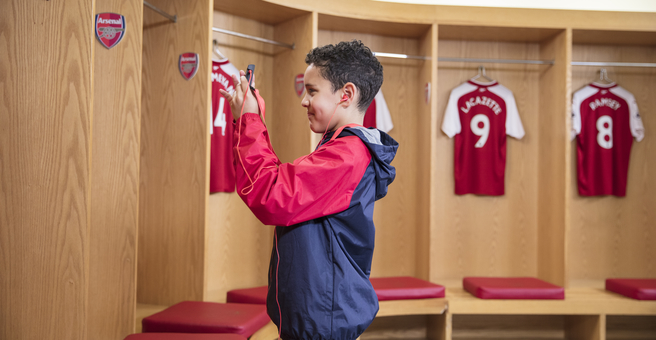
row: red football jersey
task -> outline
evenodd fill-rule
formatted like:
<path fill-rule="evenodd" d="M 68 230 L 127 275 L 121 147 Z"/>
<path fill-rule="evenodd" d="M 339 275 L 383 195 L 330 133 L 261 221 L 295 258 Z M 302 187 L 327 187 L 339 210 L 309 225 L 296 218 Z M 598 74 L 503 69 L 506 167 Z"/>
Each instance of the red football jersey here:
<path fill-rule="evenodd" d="M 382 131 L 387 133 L 393 129 L 393 125 L 390 112 L 383 95 L 381 90 L 379 91 L 370 105 L 367 110 L 364 117 L 363 126 L 368 128 L 371 127 L 376 128 Z"/>
<path fill-rule="evenodd" d="M 211 137 L 210 170 L 210 193 L 221 192 L 234 192 L 235 188 L 235 176 L 233 162 L 233 144 L 232 140 L 233 134 L 233 119 L 229 103 L 225 99 L 220 93 L 219 88 L 231 93 L 234 91 L 232 75 L 240 73 L 227 59 L 220 61 L 213 61 L 212 72 L 212 122 Z"/>
<path fill-rule="evenodd" d="M 484 195 L 503 195 L 506 157 L 506 135 L 521 139 L 525 133 L 518 112 L 514 96 L 510 90 L 496 82 L 484 83 L 471 80 L 453 89 L 448 101 L 442 127 L 443 132 L 451 138 L 455 136 L 455 158 L 454 162 L 455 194 L 462 195 L 470 193 Z"/>
<path fill-rule="evenodd" d="M 608 195 L 625 196 L 630 154 L 634 136 L 638 142 L 644 138 L 644 130 L 635 99 L 633 95 L 621 87 L 614 83 L 606 85 L 593 83 L 586 86 L 574 94 L 572 108 L 572 139 L 577 135 L 577 172 L 579 194 L 583 196 Z"/>

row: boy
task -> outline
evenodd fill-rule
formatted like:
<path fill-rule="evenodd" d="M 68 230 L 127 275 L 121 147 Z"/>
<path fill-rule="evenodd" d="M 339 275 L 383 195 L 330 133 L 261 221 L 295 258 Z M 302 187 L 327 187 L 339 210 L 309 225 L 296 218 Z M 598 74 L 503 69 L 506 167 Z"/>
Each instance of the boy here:
<path fill-rule="evenodd" d="M 314 152 L 291 163 L 281 164 L 270 145 L 267 129 L 257 112 L 261 112 L 258 102 L 249 89 L 242 70 L 240 82 L 235 76 L 236 91 L 233 96 L 222 90 L 222 94 L 230 103 L 236 123 L 234 133 L 237 192 L 256 216 L 266 225 L 276 225 L 269 271 L 269 288 L 267 298 L 268 314 L 277 326 L 282 339 L 356 339 L 372 322 L 378 310 L 378 300 L 369 280 L 375 233 L 372 217 L 374 201 L 386 196 L 388 186 L 395 178 L 395 169 L 390 164 L 399 146 L 391 137 L 381 131 L 362 127 L 364 114 L 383 82 L 382 67 L 370 50 L 358 40 L 315 48 L 306 57 L 305 87 L 306 93 L 301 104 L 307 111 L 310 128 L 314 133 L 324 133 L 321 143 Z"/>

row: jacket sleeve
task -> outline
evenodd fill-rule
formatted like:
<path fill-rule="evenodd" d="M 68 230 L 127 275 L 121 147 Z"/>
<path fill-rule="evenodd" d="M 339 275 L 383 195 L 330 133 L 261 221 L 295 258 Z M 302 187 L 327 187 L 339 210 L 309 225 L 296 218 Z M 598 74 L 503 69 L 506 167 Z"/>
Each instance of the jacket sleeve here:
<path fill-rule="evenodd" d="M 266 127 L 257 114 L 246 113 L 237 121 L 234 131 L 234 144 L 235 168 L 237 191 L 242 199 L 261 222 L 267 225 L 287 226 L 343 211 L 348 208 L 354 191 L 361 180 L 371 160 L 371 155 L 362 141 L 357 136 L 349 136 L 336 139 L 325 144 L 311 154 L 300 158 L 291 163 L 281 163 L 271 147 Z"/>

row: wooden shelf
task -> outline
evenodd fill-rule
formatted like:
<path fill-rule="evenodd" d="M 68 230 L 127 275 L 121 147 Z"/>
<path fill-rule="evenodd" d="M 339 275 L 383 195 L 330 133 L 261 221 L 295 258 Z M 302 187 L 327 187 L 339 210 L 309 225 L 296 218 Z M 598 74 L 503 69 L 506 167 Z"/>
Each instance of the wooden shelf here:
<path fill-rule="evenodd" d="M 319 23 L 318 28 L 321 30 L 326 30 L 350 32 L 369 34 L 373 34 L 391 37 L 419 38 L 426 34 L 432 25 L 428 24 L 423 24 L 405 23 L 378 21 L 350 18 L 323 14 L 319 14 Z"/>
<path fill-rule="evenodd" d="M 525 28 L 511 27 L 470 26 L 451 25 L 438 25 L 438 35 L 439 39 L 444 40 L 485 41 L 492 42 L 541 42 L 550 39 L 554 37 L 564 30 L 560 29 Z"/>
<path fill-rule="evenodd" d="M 486 300 L 477 298 L 461 288 L 447 288 L 446 295 L 449 306 L 448 313 L 457 314 L 475 314 L 508 315 L 526 314 L 539 315 L 598 315 L 602 314 L 617 315 L 656 315 L 656 301 L 641 301 L 632 299 L 600 289 L 590 288 L 578 288 L 566 289 L 565 300 Z"/>
<path fill-rule="evenodd" d="M 656 32 L 640 31 L 628 31 L 606 30 L 590 30 L 574 29 L 572 35 L 572 40 L 574 44 L 588 44 L 611 45 L 639 45 L 656 46 Z"/>

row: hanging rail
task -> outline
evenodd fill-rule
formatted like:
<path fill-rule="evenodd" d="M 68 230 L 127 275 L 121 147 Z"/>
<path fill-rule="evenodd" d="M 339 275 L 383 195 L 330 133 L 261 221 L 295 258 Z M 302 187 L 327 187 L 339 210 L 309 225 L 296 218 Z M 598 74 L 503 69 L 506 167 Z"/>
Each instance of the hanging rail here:
<path fill-rule="evenodd" d="M 438 60 L 440 62 L 460 62 L 483 63 L 501 63 L 524 64 L 542 64 L 553 65 L 555 61 L 551 60 L 544 61 L 542 60 L 524 60 L 502 59 L 485 59 L 463 58 L 455 58 L 439 57 Z M 373 52 L 374 56 L 379 57 L 397 58 L 404 59 L 412 59 L 427 60 L 431 60 L 431 57 L 425 56 L 417 56 L 402 54 L 393 53 Z"/>
<path fill-rule="evenodd" d="M 172 16 L 158 8 L 149 3 L 145 1 L 143 1 L 143 4 L 152 10 L 165 17 L 175 23 L 177 22 L 177 15 Z"/>
<path fill-rule="evenodd" d="M 213 31 L 223 33 L 240 37 L 257 41 L 271 44 L 284 47 L 291 49 L 295 49 L 295 43 L 290 45 L 290 44 L 283 43 L 275 41 L 254 36 L 244 34 L 227 30 L 214 27 L 212 29 Z"/>
<path fill-rule="evenodd" d="M 424 60 L 428 60 L 432 59 L 430 57 L 422 56 L 417 56 L 402 54 L 391 53 L 375 52 L 371 52 L 377 57 L 400 58 L 401 59 L 415 59 Z"/>
<path fill-rule="evenodd" d="M 620 62 L 584 62 L 574 61 L 570 63 L 573 66 L 608 66 L 631 67 L 656 67 L 656 63 L 642 63 Z"/>

